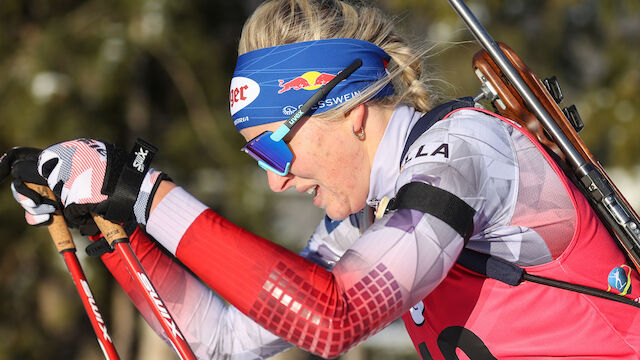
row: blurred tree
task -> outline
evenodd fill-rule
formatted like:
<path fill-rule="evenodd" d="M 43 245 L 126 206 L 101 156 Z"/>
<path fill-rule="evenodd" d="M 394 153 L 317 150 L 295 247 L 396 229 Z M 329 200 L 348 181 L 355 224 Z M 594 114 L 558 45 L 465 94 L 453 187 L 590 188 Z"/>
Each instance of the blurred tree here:
<path fill-rule="evenodd" d="M 284 227 L 269 210 L 275 198 L 266 190 L 262 173 L 256 170 L 253 161 L 236 150 L 243 144 L 228 117 L 227 93 L 236 57 L 236 44 L 243 22 L 260 1 L 92 0 L 3 0 L 0 4 L 0 151 L 19 145 L 42 147 L 74 137 L 96 137 L 128 147 L 136 137 L 142 137 L 161 147 L 155 166 L 164 170 L 203 201 L 233 221 L 271 239 Z M 634 100 L 640 83 L 640 3 L 632 0 L 609 2 L 590 0 L 572 1 L 475 0 L 468 3 L 495 38 L 510 44 L 540 77 L 558 75 L 569 103 L 576 103 L 587 126 L 581 135 L 606 166 L 637 167 L 640 142 L 639 102 Z M 0 242 L 0 291 L 4 300 L 0 305 L 0 359 L 100 359 L 98 347 L 60 259 L 50 245 L 46 230 L 27 227 L 6 186 L 0 193 Z M 434 46 L 425 60 L 433 87 L 441 90 L 444 98 L 478 93 L 478 83 L 470 69 L 472 55 L 479 49 L 446 1 L 382 0 L 378 4 L 397 17 L 401 31 L 426 48 Z M 147 342 L 130 317 L 133 312 L 102 266 L 92 258 L 83 260 L 99 304 L 107 316 L 123 358 L 145 358 L 139 346 Z M 300 241 L 292 235 L 282 241 L 300 247 Z M 367 352 L 367 358 L 375 358 L 377 352 Z"/>

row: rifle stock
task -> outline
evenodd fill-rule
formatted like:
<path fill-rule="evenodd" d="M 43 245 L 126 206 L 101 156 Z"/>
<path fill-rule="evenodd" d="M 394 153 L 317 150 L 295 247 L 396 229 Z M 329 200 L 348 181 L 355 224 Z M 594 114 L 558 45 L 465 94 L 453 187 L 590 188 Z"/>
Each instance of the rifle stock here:
<path fill-rule="evenodd" d="M 526 85 L 570 143 L 574 150 L 585 163 L 577 169 L 573 163 L 567 161 L 567 156 L 562 145 L 551 139 L 544 123 L 532 112 L 524 99 L 511 83 L 498 65 L 485 49 L 480 51 L 473 57 L 473 68 L 483 85 L 491 89 L 492 97 L 491 101 L 497 113 L 518 123 L 536 137 L 540 143 L 557 156 L 559 164 L 566 174 L 589 200 L 593 208 L 635 266 L 640 272 L 640 236 L 637 231 L 640 221 L 637 214 L 609 177 L 579 136 L 576 130 L 547 88 L 534 72 L 530 70 L 512 49 L 505 44 L 498 42 L 498 47 Z"/>

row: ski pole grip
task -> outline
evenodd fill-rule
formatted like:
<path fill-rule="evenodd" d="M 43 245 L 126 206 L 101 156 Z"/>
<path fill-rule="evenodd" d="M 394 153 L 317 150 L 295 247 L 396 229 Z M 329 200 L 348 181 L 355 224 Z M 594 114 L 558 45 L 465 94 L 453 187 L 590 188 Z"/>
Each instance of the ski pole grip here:
<path fill-rule="evenodd" d="M 117 242 L 128 242 L 128 237 L 122 226 L 121 226 L 103 218 L 103 217 L 94 213 L 92 215 L 95 222 L 105 238 L 109 245 L 113 247 L 113 244 Z"/>
<path fill-rule="evenodd" d="M 52 214 L 52 221 L 50 225 L 48 225 L 48 230 L 51 236 L 57 251 L 60 253 L 67 250 L 75 250 L 75 246 L 73 240 L 63 216 L 62 216 L 58 210 L 56 213 Z M 56 199 L 51 189 L 46 186 L 32 183 L 25 183 L 29 188 L 35 191 L 42 196 L 55 201 Z"/>

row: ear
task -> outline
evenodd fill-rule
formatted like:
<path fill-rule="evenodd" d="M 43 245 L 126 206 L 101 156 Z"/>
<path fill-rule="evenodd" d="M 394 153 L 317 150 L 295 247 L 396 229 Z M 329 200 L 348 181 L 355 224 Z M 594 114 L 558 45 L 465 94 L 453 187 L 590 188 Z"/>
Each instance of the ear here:
<path fill-rule="evenodd" d="M 365 126 L 366 122 L 367 107 L 363 102 L 345 113 L 345 117 L 350 125 L 351 125 L 354 132 L 355 133 L 359 132 Z"/>

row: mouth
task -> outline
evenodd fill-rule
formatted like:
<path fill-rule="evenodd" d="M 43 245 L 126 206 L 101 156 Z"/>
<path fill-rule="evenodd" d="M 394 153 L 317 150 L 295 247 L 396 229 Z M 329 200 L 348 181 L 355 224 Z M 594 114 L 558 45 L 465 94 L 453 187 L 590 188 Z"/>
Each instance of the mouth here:
<path fill-rule="evenodd" d="M 315 186 L 314 186 L 310 188 L 305 191 L 306 193 L 315 197 L 317 193 L 318 187 L 316 184 Z"/>

